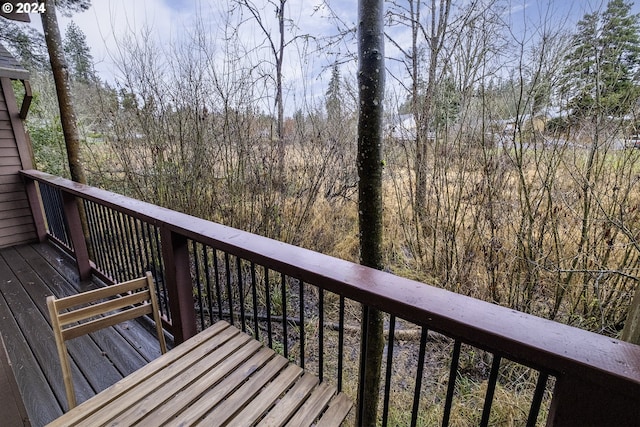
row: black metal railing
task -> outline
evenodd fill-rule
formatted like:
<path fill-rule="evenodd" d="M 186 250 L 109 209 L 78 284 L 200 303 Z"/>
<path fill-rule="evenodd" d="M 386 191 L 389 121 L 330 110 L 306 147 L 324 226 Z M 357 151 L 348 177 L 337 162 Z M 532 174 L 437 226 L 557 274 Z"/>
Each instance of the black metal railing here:
<path fill-rule="evenodd" d="M 161 241 L 158 227 L 134 217 L 110 208 L 88 200 L 83 200 L 86 214 L 92 252 L 92 258 L 96 271 L 101 274 L 101 278 L 114 282 L 122 282 L 138 277 L 142 277 L 146 271 L 152 272 L 156 281 L 160 309 L 163 316 L 170 322 L 171 315 L 168 305 L 168 295 L 164 275 L 164 268 L 161 250 Z"/>
<path fill-rule="evenodd" d="M 43 205 L 43 209 L 47 225 L 47 231 L 50 236 L 66 249 L 73 251 L 72 242 L 67 232 L 68 228 L 62 205 L 62 198 L 60 189 L 44 185 L 39 187 Z"/>
<path fill-rule="evenodd" d="M 81 188 L 64 180 L 34 171 L 22 172 L 34 186 L 38 181 L 49 232 L 56 242 L 62 241 L 52 223 L 65 223 L 60 197 L 50 197 L 58 191 L 83 199 L 89 226 L 93 271 L 116 282 L 153 270 L 157 282 L 168 329 L 181 341 L 223 318 L 356 399 L 368 361 L 361 357 L 361 336 L 366 336 L 363 305 L 383 312 L 386 343 L 381 367 L 380 422 L 384 425 L 448 425 L 465 420 L 468 424 L 485 426 L 503 423 L 530 426 L 546 424 L 561 425 L 564 419 L 595 421 L 603 406 L 619 415 L 606 415 L 616 422 L 635 418 L 638 409 L 630 409 L 640 389 L 640 349 L 624 343 L 363 267 L 93 188 Z M 577 392 L 588 397 L 581 404 L 569 396 Z M 599 357 L 592 357 L 587 353 L 596 351 Z M 603 398 L 602 386 L 609 390 Z"/>
<path fill-rule="evenodd" d="M 343 391 L 345 364 L 352 373 L 347 378 L 347 385 L 352 394 L 358 389 L 358 375 L 353 374 L 356 368 L 362 372 L 364 360 L 360 356 L 360 334 L 359 303 L 278 271 L 234 255 L 215 247 L 189 239 L 190 271 L 193 283 L 193 296 L 198 330 L 202 330 L 219 320 L 227 320 L 320 378 L 336 385 L 339 391 Z M 418 424 L 423 411 L 428 410 L 421 404 L 428 393 L 443 402 L 442 425 L 449 425 L 456 391 L 456 380 L 459 376 L 460 350 L 463 342 L 439 334 L 439 346 L 428 347 L 429 333 L 427 328 L 387 313 L 387 341 L 382 387 L 382 425 L 394 425 L 400 422 L 414 426 Z M 158 291 L 162 313 L 170 321 L 167 290 L 165 284 L 159 227 L 92 201 L 84 200 L 95 269 L 107 279 L 118 282 L 141 276 L 147 270 L 151 271 L 159 284 Z M 492 361 L 490 370 L 476 367 L 475 377 L 488 383 L 478 425 L 489 425 L 492 406 L 503 356 L 489 352 Z M 54 224 L 54 230 L 60 230 L 64 220 L 59 190 L 41 184 L 41 192 L 55 194 L 42 199 L 48 218 Z M 527 425 L 534 426 L 538 420 L 550 372 L 533 370 L 538 376 L 538 386 L 530 398 Z M 430 369 L 425 366 L 429 355 L 435 352 L 448 354 L 447 347 L 452 347 L 450 360 L 442 360 Z M 413 332 L 408 344 L 403 340 L 404 349 L 397 350 L 396 325 L 402 325 L 399 333 Z M 447 379 L 435 390 L 428 380 L 429 374 L 442 378 L 443 369 L 448 371 Z M 398 366 L 398 360 L 416 360 L 413 370 L 404 365 Z M 391 410 L 391 401 L 406 403 L 402 409 Z M 467 345 L 469 353 L 479 353 L 480 349 Z M 327 376 L 324 371 L 331 367 L 332 374 Z M 352 332 L 345 337 L 345 326 Z M 345 345 L 352 350 L 345 355 Z M 547 407 L 551 397 L 547 392 Z M 347 305 L 352 309 L 345 314 Z M 59 231 L 53 236 L 64 235 Z M 399 412 L 410 416 L 401 417 Z"/>
<path fill-rule="evenodd" d="M 194 300 L 199 331 L 220 320 L 226 320 L 296 363 L 303 368 L 318 375 L 322 381 L 325 377 L 325 366 L 333 364 L 336 368 L 333 377 L 338 389 L 342 389 L 342 366 L 344 362 L 344 331 L 345 311 L 344 298 L 302 280 L 211 246 L 190 240 L 191 270 L 194 286 Z M 330 338 L 334 346 L 327 347 L 324 342 Z"/>

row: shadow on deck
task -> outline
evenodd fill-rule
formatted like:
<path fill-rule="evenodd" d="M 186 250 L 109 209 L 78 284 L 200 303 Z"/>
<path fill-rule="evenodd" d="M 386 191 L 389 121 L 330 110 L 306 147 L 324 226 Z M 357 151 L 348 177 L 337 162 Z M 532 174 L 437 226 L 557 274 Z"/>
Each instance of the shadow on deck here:
<path fill-rule="evenodd" d="M 77 272 L 67 255 L 48 243 L 10 247 L 0 250 L 0 330 L 31 425 L 41 426 L 62 415 L 67 406 L 64 385 L 55 343 L 50 324 L 45 300 L 48 295 L 65 296 L 96 287 L 97 283 L 79 281 Z M 79 403 L 91 397 L 160 355 L 158 341 L 154 334 L 143 325 L 134 320 L 121 325 L 70 341 L 69 346 L 74 380 Z"/>

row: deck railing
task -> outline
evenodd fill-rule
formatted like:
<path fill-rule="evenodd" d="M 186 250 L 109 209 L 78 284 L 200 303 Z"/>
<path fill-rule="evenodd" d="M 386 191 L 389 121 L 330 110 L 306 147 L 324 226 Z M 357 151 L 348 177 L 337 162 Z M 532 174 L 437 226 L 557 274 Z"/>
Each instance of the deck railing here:
<path fill-rule="evenodd" d="M 640 419 L 640 347 L 443 290 L 280 242 L 29 169 L 20 173 L 26 180 L 38 235 L 56 241 L 75 257 L 82 278 L 95 274 L 107 282 L 123 281 L 151 270 L 156 278 L 165 326 L 179 343 L 218 320 L 225 319 L 360 401 L 357 394 L 364 370 L 372 366 L 361 357 L 361 306 L 375 308 L 385 313 L 385 347 L 382 368 L 382 390 L 379 400 L 381 425 L 448 425 L 456 416 L 472 425 L 635 425 Z M 89 230 L 82 231 L 80 217 L 86 216 Z"/>

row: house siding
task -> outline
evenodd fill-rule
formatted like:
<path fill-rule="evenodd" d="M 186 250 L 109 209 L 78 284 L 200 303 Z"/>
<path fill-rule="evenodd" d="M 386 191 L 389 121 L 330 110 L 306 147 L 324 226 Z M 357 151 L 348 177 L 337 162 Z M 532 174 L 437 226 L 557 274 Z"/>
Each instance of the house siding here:
<path fill-rule="evenodd" d="M 18 116 L 17 106 L 10 80 L 3 77 L 0 81 L 0 231 L 0 248 L 33 241 L 37 238 L 35 228 L 24 184 L 18 173 L 21 169 L 31 167 L 31 159 L 24 156 L 28 151 L 28 147 L 19 147 L 20 142 L 26 146 L 26 138 L 22 124 Z"/>

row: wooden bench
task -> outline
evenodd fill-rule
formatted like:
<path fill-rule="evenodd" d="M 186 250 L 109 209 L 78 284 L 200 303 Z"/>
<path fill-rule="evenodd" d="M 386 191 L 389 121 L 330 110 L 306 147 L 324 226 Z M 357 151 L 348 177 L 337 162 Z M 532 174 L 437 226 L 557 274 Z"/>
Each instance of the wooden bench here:
<path fill-rule="evenodd" d="M 197 423 L 204 425 L 229 425 L 292 426 L 339 426 L 352 408 L 352 401 L 342 393 L 336 393 L 335 387 L 319 382 L 317 377 L 302 369 L 224 321 L 220 321 L 67 413 L 50 424 L 50 426 L 94 425 L 130 425 L 140 422 L 145 425 L 191 425 Z"/>

